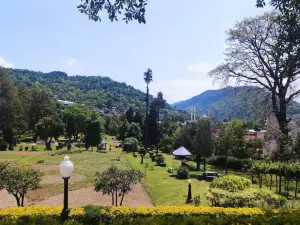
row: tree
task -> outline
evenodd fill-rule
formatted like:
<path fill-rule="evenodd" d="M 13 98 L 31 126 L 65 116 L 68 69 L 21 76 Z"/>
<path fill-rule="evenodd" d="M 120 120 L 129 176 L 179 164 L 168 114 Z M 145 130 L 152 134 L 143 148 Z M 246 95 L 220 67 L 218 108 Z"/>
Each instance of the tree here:
<path fill-rule="evenodd" d="M 141 134 L 142 136 L 140 126 L 136 123 L 130 123 L 128 127 L 125 134 L 126 138 L 134 137 L 135 138 L 138 140 L 142 139 L 141 138 Z"/>
<path fill-rule="evenodd" d="M 51 150 L 51 142 L 53 138 L 56 140 L 62 135 L 64 134 L 64 125 L 60 119 L 56 116 L 52 116 L 50 117 L 46 117 L 42 119 L 40 119 L 36 125 L 35 131 L 36 129 L 36 134 L 41 140 L 45 141 L 46 148 L 47 150 Z"/>
<path fill-rule="evenodd" d="M 126 112 L 126 118 L 129 123 L 132 123 L 133 122 L 134 112 L 133 108 L 131 106 Z"/>
<path fill-rule="evenodd" d="M 132 190 L 133 186 L 142 180 L 144 176 L 144 174 L 138 170 L 128 169 L 130 170 L 122 170 L 118 168 L 115 166 L 111 166 L 103 172 L 102 173 L 98 172 L 95 174 L 96 178 L 94 182 L 95 186 L 95 191 L 99 192 L 100 190 L 103 194 L 107 195 L 111 195 L 112 197 L 112 205 L 118 206 L 118 196 L 120 196 L 121 197 L 120 206 L 122 205 L 124 197 L 127 194 Z"/>
<path fill-rule="evenodd" d="M 211 123 L 210 119 L 206 118 L 202 118 L 198 121 L 197 125 L 197 129 L 196 134 L 194 141 L 194 147 L 193 149 L 196 155 L 197 170 L 200 170 L 200 158 L 203 157 L 204 159 L 204 171 L 206 171 L 206 158 L 212 155 L 213 145 L 212 132 Z"/>
<path fill-rule="evenodd" d="M 15 140 L 15 136 L 25 130 L 26 126 L 26 112 L 23 111 L 23 106 L 19 98 L 17 90 L 13 85 L 12 81 L 7 74 L 7 70 L 1 67 L 0 68 L 0 129 L 2 133 L 4 139 L 9 145 L 9 149 L 13 149 L 14 142 Z"/>
<path fill-rule="evenodd" d="M 186 149 L 191 150 L 192 150 L 194 146 L 193 145 L 193 141 L 197 131 L 197 124 L 195 123 L 187 123 L 185 127 L 181 129 L 179 133 L 176 136 L 175 134 L 175 139 L 174 148 L 179 148 L 177 147 L 184 146 Z"/>
<path fill-rule="evenodd" d="M 86 148 L 88 149 L 90 146 L 94 147 L 100 144 L 102 140 L 101 134 L 102 132 L 101 122 L 99 118 L 98 119 L 96 115 L 91 115 L 93 116 L 86 121 L 85 136 L 84 140 Z"/>
<path fill-rule="evenodd" d="M 300 77 L 300 48 L 299 35 L 296 37 L 292 27 L 287 27 L 284 29 L 276 13 L 267 13 L 253 18 L 248 18 L 236 24 L 233 29 L 229 29 L 227 41 L 226 57 L 225 62 L 209 73 L 209 75 L 217 80 L 221 80 L 227 82 L 233 79 L 240 83 L 254 84 L 259 86 L 265 91 L 269 93 L 272 104 L 272 110 L 278 122 L 281 133 L 288 139 L 288 124 L 290 120 L 287 116 L 287 106 L 300 94 L 300 90 L 296 83 Z M 284 146 L 280 146 L 280 151 L 283 151 Z"/>
<path fill-rule="evenodd" d="M 41 187 L 40 184 L 42 178 L 42 174 L 41 172 L 30 167 L 26 167 L 18 165 L 14 165 L 12 164 L 7 166 L 4 170 L 3 178 L 1 187 L 7 190 L 8 193 L 13 195 L 15 198 L 17 202 L 18 207 L 22 206 L 23 208 L 24 204 L 24 200 L 25 196 L 26 195 L 28 190 L 35 190 Z"/>
<path fill-rule="evenodd" d="M 136 20 L 140 23 L 146 23 L 145 16 L 145 8 L 147 4 L 147 0 L 139 0 L 138 2 L 135 0 L 116 0 L 112 2 L 108 0 L 81 0 L 83 3 L 78 6 L 79 11 L 84 14 L 89 16 L 89 19 L 96 21 L 101 21 L 101 17 L 99 16 L 100 12 L 106 10 L 109 18 L 111 22 L 118 21 L 118 15 L 123 13 L 123 19 L 128 23 L 129 21 Z"/>
<path fill-rule="evenodd" d="M 128 129 L 129 125 L 128 121 L 125 119 L 122 123 L 119 128 L 118 133 L 117 139 L 123 142 L 126 137 L 126 133 Z"/>
<path fill-rule="evenodd" d="M 146 84 L 147 91 L 146 92 L 146 114 L 144 130 L 144 147 L 147 148 L 148 144 L 148 119 L 149 101 L 149 85 L 153 80 L 153 73 L 151 69 L 148 69 L 144 74 L 144 80 Z"/>
<path fill-rule="evenodd" d="M 174 139 L 174 138 L 167 135 L 164 135 L 162 139 L 160 140 L 159 145 L 159 149 L 163 152 L 169 154 L 171 153 L 173 149 Z"/>
<path fill-rule="evenodd" d="M 37 124 L 39 120 L 45 117 L 50 117 L 54 115 L 55 115 L 55 107 L 53 102 L 49 93 L 44 90 L 42 90 L 38 88 L 34 88 L 29 91 L 28 108 L 28 113 L 30 120 L 29 119 L 29 124 L 28 126 L 30 130 L 35 131 L 36 124 Z"/>
<path fill-rule="evenodd" d="M 75 136 L 76 132 L 76 123 L 75 119 L 73 115 L 70 115 L 67 120 L 66 125 L 66 133 L 70 141 L 71 141 L 72 137 Z"/>

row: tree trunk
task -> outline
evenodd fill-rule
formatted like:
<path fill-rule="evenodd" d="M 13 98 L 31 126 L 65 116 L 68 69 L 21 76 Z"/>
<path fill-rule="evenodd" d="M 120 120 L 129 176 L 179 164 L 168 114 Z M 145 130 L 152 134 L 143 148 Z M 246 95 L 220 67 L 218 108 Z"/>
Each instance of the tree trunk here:
<path fill-rule="evenodd" d="M 22 195 L 21 198 L 21 206 L 24 207 L 24 195 Z"/>
<path fill-rule="evenodd" d="M 118 199 L 117 201 L 118 197 L 117 195 L 118 193 L 116 189 L 115 194 L 115 204 L 116 202 L 115 206 L 118 206 Z"/>
<path fill-rule="evenodd" d="M 114 192 L 112 192 L 112 206 L 114 206 Z"/>
<path fill-rule="evenodd" d="M 278 193 L 278 176 L 276 172 L 276 193 Z"/>
<path fill-rule="evenodd" d="M 283 176 L 279 175 L 279 184 L 278 193 L 281 194 L 281 187 L 282 181 L 282 177 Z"/>
<path fill-rule="evenodd" d="M 149 102 L 149 88 L 147 83 L 146 101 L 146 115 L 144 128 L 144 132 L 145 138 L 144 136 L 145 141 L 144 139 L 144 144 L 145 150 L 147 149 L 148 145 L 148 118 Z"/>
<path fill-rule="evenodd" d="M 15 197 L 17 202 L 17 206 L 20 207 L 21 205 L 19 196 L 17 194 L 13 196 Z"/>
<path fill-rule="evenodd" d="M 262 188 L 262 175 L 260 174 L 258 175 L 259 183 L 259 187 Z"/>
<path fill-rule="evenodd" d="M 296 176 L 296 181 L 295 194 L 295 200 L 297 198 L 298 186 L 298 180 Z"/>
<path fill-rule="evenodd" d="M 204 171 L 206 171 L 206 157 L 204 157 L 203 160 Z"/>
<path fill-rule="evenodd" d="M 289 196 L 289 180 L 290 180 L 288 176 L 287 181 L 287 199 Z"/>
<path fill-rule="evenodd" d="M 125 193 L 123 193 L 121 199 L 120 206 L 122 206 L 123 201 Z"/>
<path fill-rule="evenodd" d="M 200 155 L 196 155 L 196 168 L 199 172 L 200 169 L 200 165 L 201 157 Z"/>
<path fill-rule="evenodd" d="M 226 157 L 225 168 L 225 172 L 227 175 L 228 171 L 227 167 L 228 165 L 228 154 L 226 152 Z"/>

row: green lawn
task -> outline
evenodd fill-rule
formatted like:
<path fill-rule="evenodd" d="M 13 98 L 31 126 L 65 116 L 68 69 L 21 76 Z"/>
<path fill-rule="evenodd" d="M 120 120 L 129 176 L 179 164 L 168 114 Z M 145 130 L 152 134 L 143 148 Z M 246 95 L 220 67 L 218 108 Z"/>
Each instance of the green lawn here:
<path fill-rule="evenodd" d="M 184 205 L 187 197 L 188 187 L 188 180 L 179 180 L 174 177 L 176 174 L 175 170 L 173 174 L 167 172 L 167 168 L 163 167 L 155 166 L 155 162 L 151 162 L 150 158 L 146 156 L 144 159 L 144 164 L 140 164 L 140 157 L 134 158 L 131 153 L 123 153 L 122 156 L 128 160 L 129 164 L 132 168 L 138 169 L 144 172 L 146 171 L 146 178 L 143 182 L 144 186 L 153 200 L 154 205 Z M 209 205 L 209 203 L 205 197 L 205 193 L 208 189 L 209 183 L 195 179 L 191 178 L 192 182 L 192 196 L 200 195 L 201 205 Z M 181 165 L 181 161 L 173 159 L 173 156 L 169 155 L 164 155 L 166 164 L 171 167 L 175 168 L 175 165 L 179 166 Z M 145 168 L 148 163 L 149 167 Z M 153 168 L 153 170 L 150 169 Z"/>

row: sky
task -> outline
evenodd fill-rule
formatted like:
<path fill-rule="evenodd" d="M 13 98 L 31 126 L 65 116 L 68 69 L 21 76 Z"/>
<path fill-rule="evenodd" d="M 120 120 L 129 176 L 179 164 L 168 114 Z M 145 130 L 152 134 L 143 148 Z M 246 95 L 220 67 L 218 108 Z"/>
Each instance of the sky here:
<path fill-rule="evenodd" d="M 153 71 L 153 81 L 150 85 L 150 92 L 154 95 L 161 90 L 169 103 L 184 100 L 199 94 L 206 90 L 221 88 L 206 75 L 224 59 L 223 52 L 225 47 L 226 31 L 232 27 L 236 22 L 246 17 L 254 16 L 263 13 L 271 8 L 259 9 L 255 7 L 255 0 L 188 0 L 184 1 L 176 0 L 150 0 L 146 9 L 146 24 L 140 24 L 134 21 L 127 24 L 121 20 L 112 23 L 108 19 L 106 14 L 102 12 L 102 22 L 95 22 L 79 12 L 77 8 L 81 1 L 77 0 L 15 0 L 11 1 L 1 1 L 0 14 L 0 66 L 47 72 L 57 70 L 65 72 L 69 75 L 96 75 L 107 76 L 117 81 L 124 82 L 145 92 L 145 85 L 142 74 L 150 67 Z"/>

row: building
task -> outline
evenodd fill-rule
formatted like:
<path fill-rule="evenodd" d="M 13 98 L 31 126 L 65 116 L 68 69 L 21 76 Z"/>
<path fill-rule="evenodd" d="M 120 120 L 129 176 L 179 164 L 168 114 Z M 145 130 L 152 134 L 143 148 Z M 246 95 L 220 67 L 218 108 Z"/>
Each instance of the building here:
<path fill-rule="evenodd" d="M 57 100 L 57 101 L 62 103 L 63 104 L 65 105 L 63 106 L 70 107 L 76 104 L 76 103 L 69 101 L 61 100 Z"/>
<path fill-rule="evenodd" d="M 245 139 L 248 140 L 257 138 L 262 139 L 264 139 L 265 138 L 266 130 L 256 131 L 252 129 L 251 129 L 247 131 L 246 134 Z"/>

